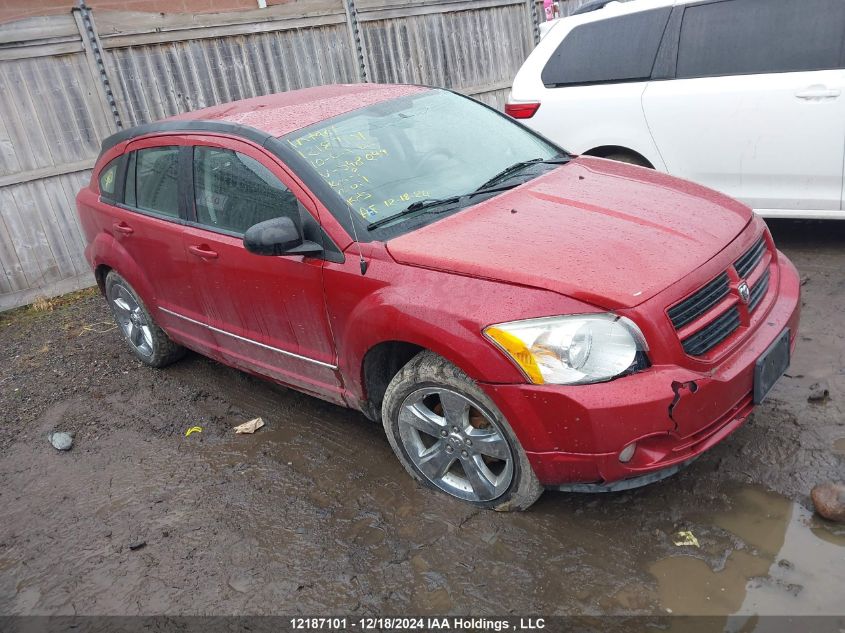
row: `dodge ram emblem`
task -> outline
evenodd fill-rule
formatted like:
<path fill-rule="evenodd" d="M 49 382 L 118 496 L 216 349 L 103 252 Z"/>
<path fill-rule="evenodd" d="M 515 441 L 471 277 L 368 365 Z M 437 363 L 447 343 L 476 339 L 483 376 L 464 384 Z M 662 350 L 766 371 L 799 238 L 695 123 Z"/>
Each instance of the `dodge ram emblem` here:
<path fill-rule="evenodd" d="M 748 304 L 750 300 L 750 290 L 748 284 L 744 281 L 739 284 L 738 289 L 739 296 L 743 304 Z"/>

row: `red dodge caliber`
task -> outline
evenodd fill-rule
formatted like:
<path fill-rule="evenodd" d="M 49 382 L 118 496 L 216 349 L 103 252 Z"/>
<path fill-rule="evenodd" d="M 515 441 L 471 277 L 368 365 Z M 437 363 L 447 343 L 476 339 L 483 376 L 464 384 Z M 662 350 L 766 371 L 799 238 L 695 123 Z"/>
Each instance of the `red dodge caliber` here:
<path fill-rule="evenodd" d="M 485 105 L 445 90 L 399 85 L 347 85 L 313 88 L 230 103 L 121 132 L 105 140 L 90 183 L 76 199 L 95 276 L 135 356 L 158 368 L 179 359 L 185 348 L 349 408 L 383 423 L 388 440 L 404 468 L 420 482 L 466 502 L 499 510 L 524 510 L 547 488 L 604 492 L 629 488 L 667 477 L 738 428 L 788 366 L 799 318 L 799 282 L 794 267 L 775 247 L 765 224 L 745 206 L 714 191 L 643 168 L 571 154 Z"/>

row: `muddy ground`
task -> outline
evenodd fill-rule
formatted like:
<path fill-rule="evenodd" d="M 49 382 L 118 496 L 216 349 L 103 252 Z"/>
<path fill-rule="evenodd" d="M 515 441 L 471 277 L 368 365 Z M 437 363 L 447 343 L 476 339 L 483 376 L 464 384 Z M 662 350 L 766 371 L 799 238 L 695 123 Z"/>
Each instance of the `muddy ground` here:
<path fill-rule="evenodd" d="M 814 517 L 808 491 L 820 481 L 845 477 L 845 223 L 772 223 L 776 239 L 804 276 L 804 312 L 799 346 L 788 375 L 742 429 L 675 477 L 640 490 L 603 495 L 546 493 L 530 511 L 518 515 L 480 512 L 413 484 L 393 456 L 380 428 L 358 414 L 261 381 L 194 354 L 164 371 L 145 368 L 127 351 L 101 297 L 90 292 L 42 313 L 27 309 L 0 316 L 0 614 L 515 614 L 845 614 L 845 529 Z M 75 445 L 69 453 L 57 453 L 45 438 L 54 428 L 75 433 Z M 232 426 L 261 415 L 268 425 L 253 436 L 234 436 Z M 827 402 L 808 403 L 811 384 L 824 381 L 831 392 Z M 674 544 L 681 530 L 693 533 L 700 546 Z M 185 438 L 185 430 L 196 424 L 203 430 Z"/>

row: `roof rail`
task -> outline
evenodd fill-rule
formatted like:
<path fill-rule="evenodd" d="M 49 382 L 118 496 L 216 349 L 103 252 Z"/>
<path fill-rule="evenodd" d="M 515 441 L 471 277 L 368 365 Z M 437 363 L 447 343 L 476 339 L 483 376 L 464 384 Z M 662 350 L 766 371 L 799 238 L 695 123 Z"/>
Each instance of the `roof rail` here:
<path fill-rule="evenodd" d="M 592 12 L 598 10 L 611 3 L 618 0 L 593 0 L 586 3 L 573 11 L 570 15 L 578 15 L 587 13 Z"/>

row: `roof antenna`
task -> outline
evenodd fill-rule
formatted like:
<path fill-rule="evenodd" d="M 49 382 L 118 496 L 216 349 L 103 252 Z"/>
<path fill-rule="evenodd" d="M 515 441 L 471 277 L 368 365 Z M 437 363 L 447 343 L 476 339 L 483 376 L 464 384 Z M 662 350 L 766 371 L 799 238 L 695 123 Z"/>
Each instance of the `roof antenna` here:
<path fill-rule="evenodd" d="M 362 276 L 366 274 L 368 268 L 368 264 L 363 257 L 361 245 L 358 236 L 355 222 L 351 205 L 347 202 L 347 207 L 352 228 L 353 236 L 355 242 L 357 246 L 359 257 L 360 268 Z"/>

